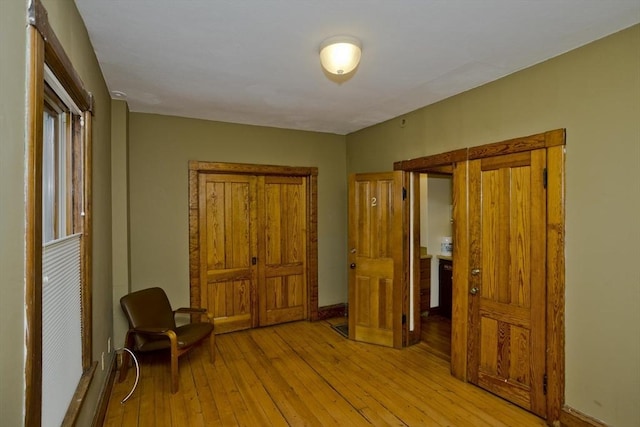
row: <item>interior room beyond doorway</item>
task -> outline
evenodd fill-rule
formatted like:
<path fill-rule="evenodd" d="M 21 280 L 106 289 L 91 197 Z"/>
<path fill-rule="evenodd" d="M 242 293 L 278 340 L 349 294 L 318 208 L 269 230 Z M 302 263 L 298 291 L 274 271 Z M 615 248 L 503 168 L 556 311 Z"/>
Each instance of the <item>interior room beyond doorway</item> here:
<path fill-rule="evenodd" d="M 433 352 L 450 361 L 451 349 L 451 287 L 452 259 L 451 246 L 447 246 L 453 234 L 452 225 L 452 176 L 445 174 L 431 174 L 421 173 L 420 178 L 420 250 L 421 293 L 423 297 L 421 303 L 421 338 Z M 423 291 L 423 287 L 428 287 L 426 296 Z"/>

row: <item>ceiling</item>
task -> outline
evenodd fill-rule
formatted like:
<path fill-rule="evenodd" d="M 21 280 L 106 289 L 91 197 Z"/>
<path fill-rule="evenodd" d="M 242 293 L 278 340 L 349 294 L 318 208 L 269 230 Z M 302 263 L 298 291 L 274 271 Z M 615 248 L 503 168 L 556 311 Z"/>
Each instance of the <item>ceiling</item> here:
<path fill-rule="evenodd" d="M 229 122 L 343 134 L 347 134 L 398 116 L 486 83 L 568 51 L 640 22 L 640 0 L 630 0 L 231 0 L 74 0 L 86 25 L 112 97 L 127 99 L 131 111 L 189 117 Z M 318 52 L 321 42 L 328 37 L 343 34 L 359 37 L 363 47 L 361 65 L 344 81 L 332 81 L 321 69 Z"/>

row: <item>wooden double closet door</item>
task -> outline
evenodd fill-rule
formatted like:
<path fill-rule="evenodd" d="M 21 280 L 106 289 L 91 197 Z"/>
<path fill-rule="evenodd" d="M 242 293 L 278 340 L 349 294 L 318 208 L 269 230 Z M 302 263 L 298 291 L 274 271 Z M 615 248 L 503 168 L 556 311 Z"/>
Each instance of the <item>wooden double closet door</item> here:
<path fill-rule="evenodd" d="M 214 315 L 216 334 L 304 319 L 308 318 L 307 289 L 307 218 L 308 200 L 307 177 L 301 176 L 216 173 L 201 170 L 191 174 L 190 204 L 192 209 L 190 222 L 191 250 L 191 271 L 191 300 Z"/>

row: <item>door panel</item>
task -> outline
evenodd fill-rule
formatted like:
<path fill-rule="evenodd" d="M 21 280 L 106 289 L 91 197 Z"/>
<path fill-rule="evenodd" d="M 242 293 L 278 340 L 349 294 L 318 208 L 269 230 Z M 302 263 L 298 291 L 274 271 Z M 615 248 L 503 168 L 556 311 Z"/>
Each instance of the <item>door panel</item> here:
<path fill-rule="evenodd" d="M 468 364 L 470 381 L 543 417 L 546 410 L 543 386 L 545 370 L 545 304 L 546 282 L 545 272 L 546 258 L 546 191 L 542 180 L 547 157 L 545 149 L 469 161 L 470 263 L 469 267 L 470 309 Z"/>
<path fill-rule="evenodd" d="M 265 176 L 260 182 L 260 192 L 263 196 L 263 202 L 259 206 L 259 216 L 261 223 L 261 237 L 259 241 L 259 293 L 260 317 L 259 322 L 261 326 L 303 319 L 307 317 L 306 253 L 307 249 L 305 228 L 307 211 L 306 178 L 299 177 Z"/>
<path fill-rule="evenodd" d="M 255 268 L 252 262 L 252 254 L 256 253 L 255 246 L 255 227 L 252 227 L 252 219 L 255 215 L 251 207 L 256 193 L 256 179 L 251 176 L 214 174 L 199 174 L 199 228 L 205 232 L 200 232 L 200 272 L 203 291 L 201 295 L 201 306 L 214 314 L 214 322 L 219 333 L 252 327 L 252 298 L 255 276 Z"/>
<path fill-rule="evenodd" d="M 405 243 L 403 231 L 403 172 L 391 172 L 389 173 L 351 175 L 349 182 L 349 261 L 351 266 L 349 277 L 349 337 L 354 340 L 394 347 L 402 347 L 403 250 Z"/>

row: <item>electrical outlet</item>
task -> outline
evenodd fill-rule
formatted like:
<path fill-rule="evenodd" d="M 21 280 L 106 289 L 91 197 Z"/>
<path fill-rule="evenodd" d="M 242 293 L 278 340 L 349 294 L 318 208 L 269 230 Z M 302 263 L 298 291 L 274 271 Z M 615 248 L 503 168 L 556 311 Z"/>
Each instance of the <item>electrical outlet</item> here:
<path fill-rule="evenodd" d="M 111 337 L 108 338 L 107 347 L 107 353 L 111 353 Z"/>
<path fill-rule="evenodd" d="M 101 358 L 101 368 L 103 372 L 104 370 L 104 357 L 105 353 L 103 352 L 102 351 Z"/>

